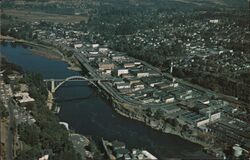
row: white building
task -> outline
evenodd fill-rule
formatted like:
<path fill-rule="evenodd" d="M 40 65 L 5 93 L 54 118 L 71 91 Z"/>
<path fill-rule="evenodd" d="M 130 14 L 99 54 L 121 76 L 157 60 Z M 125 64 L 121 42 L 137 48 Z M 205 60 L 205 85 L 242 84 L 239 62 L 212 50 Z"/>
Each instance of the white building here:
<path fill-rule="evenodd" d="M 219 20 L 217 19 L 213 19 L 208 21 L 211 23 L 215 23 L 213 24 L 219 23 Z"/>
<path fill-rule="evenodd" d="M 99 48 L 99 52 L 104 53 L 106 53 L 110 50 L 107 48 Z"/>
<path fill-rule="evenodd" d="M 92 44 L 92 48 L 96 48 L 99 47 L 99 44 Z"/>
<path fill-rule="evenodd" d="M 171 103 L 175 101 L 175 100 L 174 96 L 168 95 L 170 96 L 166 96 L 161 99 L 166 103 Z"/>
<path fill-rule="evenodd" d="M 80 48 L 84 45 L 80 44 L 74 44 L 74 47 L 75 49 Z"/>
<path fill-rule="evenodd" d="M 149 77 L 149 73 L 147 72 L 139 72 L 135 75 L 139 78 L 146 77 Z"/>
<path fill-rule="evenodd" d="M 131 87 L 129 83 L 123 83 L 119 84 L 116 84 L 116 88 L 120 90 L 121 89 L 129 89 Z"/>
<path fill-rule="evenodd" d="M 28 92 L 19 92 L 15 94 L 14 97 L 16 97 L 17 101 L 20 103 L 34 102 L 35 100 L 34 99 L 30 97 Z"/>
<path fill-rule="evenodd" d="M 94 51 L 89 52 L 90 55 L 98 55 L 98 52 Z"/>
<path fill-rule="evenodd" d="M 198 127 L 208 124 L 210 122 L 209 119 L 209 118 L 205 119 L 202 120 L 198 121 L 197 120 L 196 126 Z"/>
<path fill-rule="evenodd" d="M 118 77 L 119 76 L 123 74 L 128 74 L 129 73 L 128 69 L 118 69 L 117 72 Z"/>
<path fill-rule="evenodd" d="M 211 123 L 212 122 L 216 120 L 220 119 L 221 115 L 221 113 L 219 112 L 213 114 L 211 114 L 210 119 Z"/>

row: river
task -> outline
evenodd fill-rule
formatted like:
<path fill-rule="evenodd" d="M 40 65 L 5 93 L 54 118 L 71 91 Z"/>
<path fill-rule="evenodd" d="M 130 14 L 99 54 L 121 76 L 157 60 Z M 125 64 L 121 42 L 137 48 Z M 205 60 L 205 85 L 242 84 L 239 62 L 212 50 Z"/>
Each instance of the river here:
<path fill-rule="evenodd" d="M 59 88 L 56 94 L 57 104 L 62 107 L 59 116 L 60 120 L 69 123 L 71 129 L 83 135 L 90 135 L 94 137 L 102 137 L 108 140 L 119 140 L 125 142 L 128 148 L 142 148 L 147 150 L 161 159 L 172 158 L 208 158 L 208 155 L 202 152 L 202 146 L 192 143 L 177 136 L 169 134 L 165 134 L 158 131 L 154 130 L 140 122 L 126 118 L 118 114 L 113 110 L 111 105 L 106 100 L 96 93 L 95 89 L 89 86 L 83 81 L 80 85 L 79 82 L 72 85 L 67 84 L 63 87 Z M 20 45 L 12 45 L 9 43 L 1 46 L 1 53 L 6 57 L 8 61 L 16 64 L 22 67 L 24 71 L 31 72 L 37 72 L 41 74 L 46 78 L 65 78 L 74 75 L 79 75 L 80 73 L 68 70 L 68 64 L 62 61 L 55 60 L 51 60 L 41 56 L 33 54 L 32 53 L 31 49 Z M 89 97 L 84 99 L 83 97 Z"/>

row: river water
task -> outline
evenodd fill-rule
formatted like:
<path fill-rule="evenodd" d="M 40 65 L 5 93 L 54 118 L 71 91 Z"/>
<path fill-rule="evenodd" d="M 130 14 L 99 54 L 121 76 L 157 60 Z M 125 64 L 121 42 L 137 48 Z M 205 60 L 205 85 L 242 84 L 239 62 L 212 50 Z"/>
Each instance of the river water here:
<path fill-rule="evenodd" d="M 96 93 L 95 89 L 89 86 L 83 81 L 80 85 L 79 82 L 71 85 L 66 85 L 58 89 L 56 93 L 57 104 L 62 107 L 59 116 L 60 120 L 69 123 L 71 129 L 81 134 L 100 138 L 101 137 L 110 141 L 117 140 L 125 142 L 128 148 L 138 148 L 145 149 L 161 159 L 174 158 L 208 158 L 209 156 L 202 152 L 202 147 L 196 144 L 192 143 L 177 136 L 169 134 L 165 134 L 154 130 L 140 122 L 123 117 L 112 110 L 112 106 L 106 100 Z M 30 48 L 24 47 L 20 45 L 12 45 L 9 43 L 0 46 L 2 55 L 6 57 L 8 61 L 16 64 L 22 67 L 24 71 L 31 72 L 37 72 L 41 74 L 46 78 L 65 78 L 74 75 L 79 75 L 80 73 L 68 70 L 68 65 L 64 62 L 55 60 L 51 60 L 41 56 L 33 54 Z M 87 97 L 89 98 L 82 98 Z"/>

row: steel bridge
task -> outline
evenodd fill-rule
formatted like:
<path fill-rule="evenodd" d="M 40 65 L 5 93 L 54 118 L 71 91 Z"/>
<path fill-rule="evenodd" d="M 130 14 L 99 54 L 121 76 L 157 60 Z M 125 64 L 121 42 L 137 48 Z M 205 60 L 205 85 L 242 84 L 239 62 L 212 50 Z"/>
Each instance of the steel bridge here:
<path fill-rule="evenodd" d="M 96 78 L 90 79 L 83 76 L 73 76 L 63 79 L 44 79 L 44 82 L 50 82 L 51 84 L 51 92 L 54 93 L 55 93 L 57 89 L 67 82 L 78 81 L 85 81 L 89 82 L 95 86 L 97 87 L 96 82 L 105 82 L 114 81 L 111 79 L 106 79 Z M 57 85 L 56 82 L 59 82 Z"/>

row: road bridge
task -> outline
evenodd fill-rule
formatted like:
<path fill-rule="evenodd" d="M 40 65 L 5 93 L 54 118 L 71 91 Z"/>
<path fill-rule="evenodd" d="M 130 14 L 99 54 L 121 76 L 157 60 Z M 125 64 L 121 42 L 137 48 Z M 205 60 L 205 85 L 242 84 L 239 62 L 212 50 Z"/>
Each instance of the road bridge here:
<path fill-rule="evenodd" d="M 91 79 L 83 76 L 70 76 L 72 77 L 68 77 L 64 79 L 44 79 L 44 82 L 48 83 L 49 81 L 51 84 L 51 92 L 54 93 L 55 93 L 57 89 L 67 82 L 81 81 L 85 81 L 89 82 L 95 86 L 97 87 L 96 82 L 109 82 L 114 80 L 115 79 L 111 79 L 95 78 Z"/>

